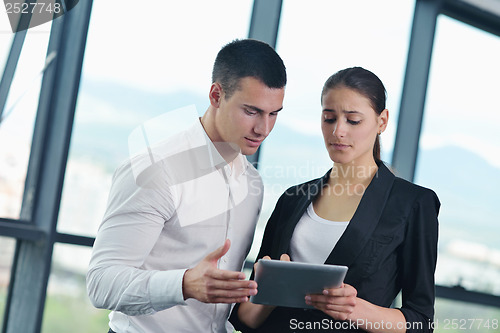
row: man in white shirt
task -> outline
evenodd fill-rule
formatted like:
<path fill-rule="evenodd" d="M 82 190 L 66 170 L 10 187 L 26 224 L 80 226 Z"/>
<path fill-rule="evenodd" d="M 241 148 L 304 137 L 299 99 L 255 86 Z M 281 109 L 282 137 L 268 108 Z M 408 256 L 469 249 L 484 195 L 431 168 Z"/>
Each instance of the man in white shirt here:
<path fill-rule="evenodd" d="M 96 307 L 110 309 L 110 332 L 124 333 L 133 332 L 232 332 L 232 325 L 227 321 L 232 303 L 245 302 L 258 291 L 256 283 L 245 279 L 241 269 L 250 248 L 263 197 L 263 185 L 258 172 L 243 155 L 253 154 L 272 129 L 282 105 L 286 80 L 286 72 L 282 60 L 268 44 L 254 40 L 234 40 L 220 50 L 215 61 L 209 95 L 210 105 L 204 115 L 188 129 L 170 137 L 148 153 L 134 157 L 116 170 L 105 215 L 97 235 L 87 276 L 88 295 Z"/>

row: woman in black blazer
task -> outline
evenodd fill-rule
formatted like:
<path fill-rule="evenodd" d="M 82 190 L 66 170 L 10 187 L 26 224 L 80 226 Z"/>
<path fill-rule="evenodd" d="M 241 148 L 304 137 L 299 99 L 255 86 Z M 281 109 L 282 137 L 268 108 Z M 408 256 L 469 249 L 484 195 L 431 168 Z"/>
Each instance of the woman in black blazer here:
<path fill-rule="evenodd" d="M 380 160 L 379 136 L 387 126 L 388 112 L 385 108 L 385 89 L 378 77 L 371 72 L 359 67 L 340 70 L 326 81 L 322 94 L 322 129 L 326 147 L 334 165 L 323 177 L 289 188 L 279 199 L 267 225 L 258 258 L 268 256 L 275 259 L 344 265 L 349 269 L 341 288 L 325 290 L 322 295 L 308 295 L 304 302 L 314 306 L 316 310 L 276 307 L 245 303 L 235 307 L 231 319 L 236 329 L 246 332 L 315 332 L 337 331 L 354 332 L 358 331 L 379 332 L 431 332 L 434 313 L 434 277 L 437 255 L 439 200 L 433 191 L 416 185 L 395 176 Z M 390 307 L 400 290 L 402 294 L 402 307 L 397 309 Z"/>

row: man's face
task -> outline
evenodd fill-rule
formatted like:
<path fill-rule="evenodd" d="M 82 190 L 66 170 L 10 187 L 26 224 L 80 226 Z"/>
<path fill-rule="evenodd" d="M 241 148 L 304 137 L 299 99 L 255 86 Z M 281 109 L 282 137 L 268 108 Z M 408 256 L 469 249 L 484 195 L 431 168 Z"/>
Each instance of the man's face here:
<path fill-rule="evenodd" d="M 216 113 L 215 120 L 216 137 L 212 139 L 215 143 L 216 141 L 236 144 L 244 155 L 250 155 L 256 152 L 261 143 L 269 134 L 274 126 L 278 112 L 283 108 L 284 88 L 270 88 L 260 81 L 252 77 L 240 78 L 239 87 L 227 100 L 223 91 L 220 99 L 220 103 Z"/>

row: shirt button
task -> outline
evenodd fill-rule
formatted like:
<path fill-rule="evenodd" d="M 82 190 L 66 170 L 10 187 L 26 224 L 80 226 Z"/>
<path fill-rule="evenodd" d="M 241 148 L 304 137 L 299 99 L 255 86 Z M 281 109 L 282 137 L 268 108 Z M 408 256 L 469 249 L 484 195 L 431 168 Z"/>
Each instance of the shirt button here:
<path fill-rule="evenodd" d="M 212 325 L 212 330 L 213 332 L 217 332 L 217 324 L 216 323 L 212 323 L 211 327 Z"/>

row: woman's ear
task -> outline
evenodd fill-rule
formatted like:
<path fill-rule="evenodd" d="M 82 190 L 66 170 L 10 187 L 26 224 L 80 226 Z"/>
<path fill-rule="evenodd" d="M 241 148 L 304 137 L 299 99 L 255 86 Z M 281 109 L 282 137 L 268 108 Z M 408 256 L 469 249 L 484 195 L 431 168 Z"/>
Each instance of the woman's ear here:
<path fill-rule="evenodd" d="M 378 128 L 378 132 L 379 134 L 385 131 L 386 128 L 388 123 L 389 115 L 389 111 L 386 109 L 384 109 L 378 117 L 378 123 L 379 121 Z"/>
<path fill-rule="evenodd" d="M 223 97 L 223 91 L 221 86 L 218 82 L 214 82 L 210 87 L 209 98 L 211 105 L 215 108 L 219 108 L 221 100 Z"/>

